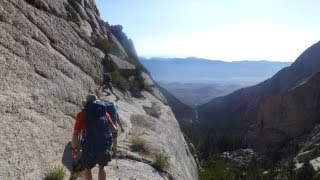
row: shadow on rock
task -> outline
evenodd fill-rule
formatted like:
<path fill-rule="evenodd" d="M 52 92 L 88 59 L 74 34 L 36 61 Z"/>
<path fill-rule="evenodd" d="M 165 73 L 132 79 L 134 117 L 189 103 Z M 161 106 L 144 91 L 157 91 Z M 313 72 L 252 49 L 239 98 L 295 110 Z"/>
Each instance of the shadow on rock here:
<path fill-rule="evenodd" d="M 62 160 L 62 164 L 71 172 L 75 171 L 74 170 L 75 165 L 79 163 L 76 162 L 78 162 L 81 155 L 81 153 L 82 152 L 78 151 L 77 157 L 78 158 L 74 159 L 72 157 L 71 142 L 69 141 L 66 145 L 63 153 Z"/>

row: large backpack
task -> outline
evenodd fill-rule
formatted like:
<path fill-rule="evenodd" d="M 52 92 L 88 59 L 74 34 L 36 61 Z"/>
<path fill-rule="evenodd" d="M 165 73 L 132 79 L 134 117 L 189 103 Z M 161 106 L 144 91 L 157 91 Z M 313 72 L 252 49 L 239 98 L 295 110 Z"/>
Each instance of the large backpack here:
<path fill-rule="evenodd" d="M 106 105 L 108 114 L 109 114 L 113 122 L 117 127 L 118 123 L 118 122 L 120 118 L 118 112 L 116 108 L 116 106 L 114 102 L 107 102 Z"/>
<path fill-rule="evenodd" d="M 107 110 L 106 105 L 102 101 L 96 100 L 92 102 L 88 102 L 85 106 L 84 112 L 85 116 L 85 136 L 83 141 L 82 144 L 83 149 L 87 151 L 89 153 L 93 155 L 97 155 L 97 154 L 105 152 L 111 145 L 112 143 L 112 136 L 108 126 L 108 123 L 106 118 L 106 114 Z"/>

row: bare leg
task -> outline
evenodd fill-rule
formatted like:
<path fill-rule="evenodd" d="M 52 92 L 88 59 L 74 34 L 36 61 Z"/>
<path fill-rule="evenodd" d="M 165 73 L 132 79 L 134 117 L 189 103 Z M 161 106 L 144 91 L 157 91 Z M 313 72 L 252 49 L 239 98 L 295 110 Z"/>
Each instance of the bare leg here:
<path fill-rule="evenodd" d="M 93 179 L 92 176 L 91 169 L 86 169 L 85 168 L 84 173 L 85 180 L 92 180 Z"/>
<path fill-rule="evenodd" d="M 112 150 L 115 151 L 116 151 L 117 143 L 117 139 L 113 139 L 113 144 L 112 142 L 113 146 Z"/>
<path fill-rule="evenodd" d="M 99 169 L 98 180 L 106 180 L 106 169 L 102 166 L 99 165 Z"/>
<path fill-rule="evenodd" d="M 120 99 L 117 95 L 113 90 L 112 86 L 110 86 L 109 89 L 112 94 L 116 97 L 116 101 L 120 100 Z"/>

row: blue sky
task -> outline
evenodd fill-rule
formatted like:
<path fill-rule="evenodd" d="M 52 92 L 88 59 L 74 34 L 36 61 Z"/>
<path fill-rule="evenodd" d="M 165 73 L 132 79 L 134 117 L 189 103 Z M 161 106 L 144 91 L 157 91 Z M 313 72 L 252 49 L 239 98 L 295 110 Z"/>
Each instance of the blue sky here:
<path fill-rule="evenodd" d="M 97 0 L 97 4 L 102 18 L 107 21 L 112 25 L 120 24 L 124 27 L 124 31 L 134 42 L 137 52 L 140 56 L 149 57 L 157 56 L 166 57 L 188 57 L 192 56 L 197 57 L 228 61 L 251 60 L 293 61 L 308 47 L 320 40 L 320 1 L 315 0 L 211 0 Z"/>

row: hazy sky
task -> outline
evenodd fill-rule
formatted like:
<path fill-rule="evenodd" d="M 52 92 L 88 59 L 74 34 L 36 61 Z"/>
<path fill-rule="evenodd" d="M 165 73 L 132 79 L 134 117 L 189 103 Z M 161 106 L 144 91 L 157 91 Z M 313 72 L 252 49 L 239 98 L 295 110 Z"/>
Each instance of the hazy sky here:
<path fill-rule="evenodd" d="M 146 57 L 158 56 L 165 57 L 186 57 L 190 56 L 221 60 L 229 61 L 240 60 L 266 60 L 293 61 L 308 47 L 320 40 L 320 0 L 97 0 L 97 4 L 101 15 L 104 20 L 108 21 L 110 25 L 120 24 L 124 27 L 124 31 L 134 42 L 138 55 Z"/>

